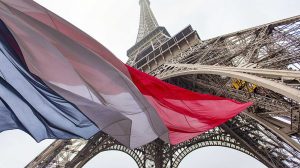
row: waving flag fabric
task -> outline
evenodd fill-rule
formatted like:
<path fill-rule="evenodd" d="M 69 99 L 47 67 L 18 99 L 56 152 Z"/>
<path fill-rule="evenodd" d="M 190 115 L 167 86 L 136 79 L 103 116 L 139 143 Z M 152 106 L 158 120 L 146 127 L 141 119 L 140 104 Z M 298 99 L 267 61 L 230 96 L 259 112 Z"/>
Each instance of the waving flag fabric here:
<path fill-rule="evenodd" d="M 31 0 L 0 0 L 0 50 L 0 131 L 12 129 L 22 129 L 38 141 L 48 138 L 65 139 L 81 137 L 87 139 L 99 131 L 104 131 L 125 145 L 134 148 L 150 142 L 157 138 L 175 144 L 193 137 L 223 123 L 248 107 L 251 103 L 240 103 L 233 100 L 207 95 L 198 94 L 166 83 L 125 65 L 99 43 L 72 25 Z"/>
<path fill-rule="evenodd" d="M 245 104 L 236 101 L 211 95 L 195 93 L 190 91 L 164 82 L 156 78 L 127 66 L 134 82 L 141 92 L 156 110 L 169 130 L 169 135 L 171 144 L 176 144 L 185 141 L 222 124 L 238 114 L 253 103 L 243 103 Z"/>

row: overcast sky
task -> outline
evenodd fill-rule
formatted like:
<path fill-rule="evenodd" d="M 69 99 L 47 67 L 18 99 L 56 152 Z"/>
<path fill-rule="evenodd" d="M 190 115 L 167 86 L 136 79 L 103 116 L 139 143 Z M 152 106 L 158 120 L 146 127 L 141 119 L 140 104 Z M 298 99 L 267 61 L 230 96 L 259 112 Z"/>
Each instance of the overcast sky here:
<path fill-rule="evenodd" d="M 150 0 L 152 9 L 160 25 L 165 26 L 172 36 L 190 24 L 195 28 L 202 39 L 206 39 L 258 25 L 265 23 L 282 19 L 300 14 L 300 0 Z M 126 61 L 126 51 L 135 43 L 138 28 L 139 16 L 139 9 L 138 0 L 36 0 L 36 1 L 69 21 L 89 34 L 108 48 L 119 58 L 123 61 Z M 34 142 L 32 138 L 20 131 L 7 131 L 0 134 L 0 168 L 18 168 L 23 167 L 52 142 L 50 139 L 39 143 Z M 180 168 L 202 167 L 207 168 L 247 168 L 264 168 L 262 164 L 250 157 L 237 151 L 225 148 L 215 147 L 208 147 L 195 151 L 185 159 L 180 166 Z M 121 167 L 130 168 L 135 168 L 135 163 L 125 154 L 118 152 L 106 152 L 98 155 L 85 166 L 90 168 L 101 167 L 117 168 Z"/>

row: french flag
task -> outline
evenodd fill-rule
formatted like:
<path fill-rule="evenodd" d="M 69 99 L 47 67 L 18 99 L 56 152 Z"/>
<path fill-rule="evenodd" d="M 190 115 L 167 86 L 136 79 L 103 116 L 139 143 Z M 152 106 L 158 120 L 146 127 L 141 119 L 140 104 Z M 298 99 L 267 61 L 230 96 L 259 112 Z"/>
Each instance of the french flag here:
<path fill-rule="evenodd" d="M 46 139 L 53 139 L 90 138 L 101 130 L 113 137 L 121 143 L 131 148 L 136 148 L 159 138 L 169 143 L 174 144 L 183 142 L 224 123 L 249 107 L 252 103 L 241 103 L 233 100 L 205 94 L 196 93 L 167 83 L 124 64 L 102 45 L 74 26 L 38 4 L 29 0 L 1 0 L 0 5 L 0 120 L 0 132 L 13 129 L 20 129 L 31 135 L 37 142 Z"/>

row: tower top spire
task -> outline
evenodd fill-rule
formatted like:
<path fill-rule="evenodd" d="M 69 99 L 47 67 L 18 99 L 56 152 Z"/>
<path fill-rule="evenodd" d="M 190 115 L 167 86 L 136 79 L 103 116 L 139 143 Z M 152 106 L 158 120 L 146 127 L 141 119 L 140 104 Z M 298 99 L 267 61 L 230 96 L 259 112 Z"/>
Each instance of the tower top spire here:
<path fill-rule="evenodd" d="M 150 7 L 150 1 L 148 0 L 139 0 L 140 8 L 140 21 L 138 34 L 137 38 L 136 43 L 143 39 L 146 36 L 150 33 L 156 28 L 159 26 L 157 21 Z"/>

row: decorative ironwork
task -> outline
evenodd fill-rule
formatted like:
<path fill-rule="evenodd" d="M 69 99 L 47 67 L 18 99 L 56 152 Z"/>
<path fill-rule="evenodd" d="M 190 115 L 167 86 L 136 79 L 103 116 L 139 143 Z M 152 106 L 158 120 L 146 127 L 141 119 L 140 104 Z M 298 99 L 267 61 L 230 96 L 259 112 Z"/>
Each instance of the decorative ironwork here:
<path fill-rule="evenodd" d="M 166 41 L 170 38 L 170 36 L 167 30 L 163 27 L 159 26 L 155 18 L 151 9 L 150 8 L 150 1 L 148 0 L 141 0 L 139 1 L 140 7 L 140 21 L 138 34 L 136 42 L 136 44 L 127 51 L 127 55 L 129 58 L 127 62 L 128 65 L 133 65 L 133 63 L 139 61 L 146 55 L 159 47 Z"/>
<path fill-rule="evenodd" d="M 136 42 L 137 42 L 141 41 L 144 37 L 151 33 L 153 30 L 159 26 L 157 21 L 150 7 L 150 1 L 148 0 L 140 0 L 139 2 L 141 10 L 140 15 L 140 21 L 138 34 Z"/>
<path fill-rule="evenodd" d="M 163 45 L 171 43 L 172 39 L 164 28 L 159 27 L 150 9 L 148 0 L 141 0 L 141 17 L 140 28 L 137 43 L 128 52 L 129 59 L 128 63 L 146 72 L 163 79 L 167 82 L 198 92 L 232 98 L 242 101 L 251 101 L 255 104 L 249 109 L 221 126 L 209 131 L 183 143 L 173 146 L 158 140 L 136 149 L 128 149 L 104 133 L 99 133 L 89 140 L 57 140 L 26 167 L 81 167 L 100 152 L 110 150 L 117 150 L 125 152 L 135 160 L 139 167 L 150 168 L 176 168 L 185 156 L 195 150 L 205 146 L 225 146 L 245 153 L 253 157 L 269 167 L 300 167 L 300 116 L 299 112 L 300 92 L 300 75 L 299 71 L 300 65 L 300 16 L 295 17 L 221 36 L 203 41 L 201 41 L 196 32 L 189 27 L 190 33 L 182 34 L 183 40 L 178 40 L 176 34 L 174 42 L 163 50 Z M 233 88 L 233 83 L 238 79 L 244 84 Z M 153 39 L 164 39 L 157 40 L 154 46 Z"/>

